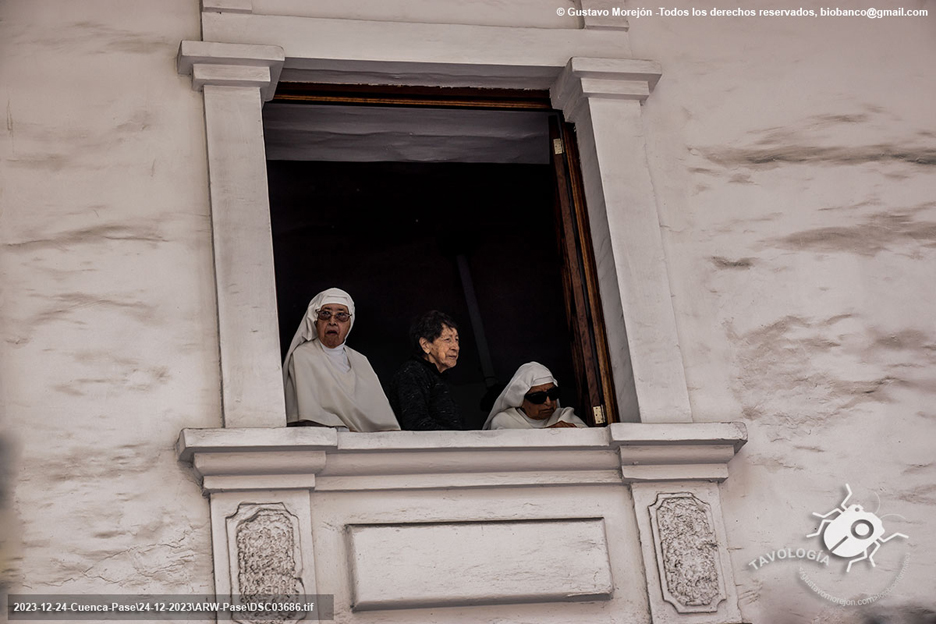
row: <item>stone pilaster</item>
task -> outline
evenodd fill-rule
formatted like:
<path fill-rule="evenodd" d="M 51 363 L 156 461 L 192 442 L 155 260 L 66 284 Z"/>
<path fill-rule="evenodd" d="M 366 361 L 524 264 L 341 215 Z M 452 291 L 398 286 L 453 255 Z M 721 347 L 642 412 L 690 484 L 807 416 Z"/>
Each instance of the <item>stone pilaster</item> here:
<path fill-rule="evenodd" d="M 310 495 L 315 486 L 315 475 L 325 467 L 327 449 L 336 449 L 337 439 L 335 431 L 327 428 L 231 429 L 184 430 L 177 443 L 180 460 L 191 463 L 210 499 L 212 547 L 215 573 L 215 590 L 220 602 L 229 597 L 246 602 L 265 593 L 288 597 L 312 596 L 317 593 Z M 250 617 L 241 618 L 236 614 L 229 614 L 237 621 L 250 622 Z"/>
<path fill-rule="evenodd" d="M 275 282 L 262 121 L 262 102 L 272 98 L 284 60 L 283 49 L 273 46 L 184 41 L 181 45 L 178 60 L 179 73 L 192 76 L 193 89 L 204 91 L 208 165 L 220 343 L 223 418 L 225 427 L 285 426 L 285 410 L 281 366 L 277 349 L 271 347 L 279 342 L 275 300 Z"/>
<path fill-rule="evenodd" d="M 686 425 L 640 425 L 636 428 L 611 425 L 611 439 L 619 445 L 623 478 L 630 483 L 644 564 L 650 610 L 653 624 L 739 624 L 741 620 L 717 483 L 728 477 L 727 463 L 745 441 L 744 429 L 735 423 Z M 663 445 L 653 440 L 667 440 Z"/>
<path fill-rule="evenodd" d="M 622 59 L 572 58 L 551 88 L 552 101 L 576 127 L 593 243 L 620 411 L 624 414 L 638 410 L 641 423 L 688 422 L 692 420 L 686 381 L 680 350 L 655 196 L 646 157 L 640 108 L 661 76 L 659 65 L 650 61 Z"/>

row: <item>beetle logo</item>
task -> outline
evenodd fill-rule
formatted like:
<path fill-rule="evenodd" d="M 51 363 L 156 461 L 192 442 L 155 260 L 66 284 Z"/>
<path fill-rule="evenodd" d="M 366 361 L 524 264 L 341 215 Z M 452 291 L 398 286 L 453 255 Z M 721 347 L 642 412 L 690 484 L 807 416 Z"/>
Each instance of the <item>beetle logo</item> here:
<path fill-rule="evenodd" d="M 847 495 L 840 505 L 826 514 L 813 513 L 813 515 L 823 519 L 817 530 L 806 537 L 812 537 L 822 534 L 822 542 L 831 553 L 842 558 L 850 559 L 845 572 L 849 572 L 854 563 L 867 559 L 875 568 L 873 557 L 882 544 L 896 537 L 908 539 L 907 535 L 896 532 L 886 537 L 882 537 L 885 531 L 882 521 L 875 514 L 864 510 L 861 505 L 854 504 L 845 506 L 852 494 L 849 484 L 845 484 Z"/>

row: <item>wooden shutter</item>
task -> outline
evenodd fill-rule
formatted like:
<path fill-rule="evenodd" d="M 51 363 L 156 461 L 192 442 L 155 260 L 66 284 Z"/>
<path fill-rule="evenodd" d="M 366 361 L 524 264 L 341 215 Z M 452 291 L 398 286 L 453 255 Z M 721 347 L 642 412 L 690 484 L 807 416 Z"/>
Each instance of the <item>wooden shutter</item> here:
<path fill-rule="evenodd" d="M 551 158 L 555 175 L 557 236 L 563 263 L 562 277 L 569 331 L 572 338 L 573 361 L 582 416 L 589 424 L 600 426 L 617 421 L 616 404 L 595 265 L 573 126 L 564 122 L 558 115 L 550 119 Z"/>

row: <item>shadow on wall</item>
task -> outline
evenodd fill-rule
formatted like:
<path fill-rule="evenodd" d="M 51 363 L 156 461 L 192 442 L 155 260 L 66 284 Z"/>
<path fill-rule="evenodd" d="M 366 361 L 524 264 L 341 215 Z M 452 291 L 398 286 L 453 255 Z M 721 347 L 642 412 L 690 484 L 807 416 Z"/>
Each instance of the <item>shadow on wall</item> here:
<path fill-rule="evenodd" d="M 860 620 L 860 624 L 936 624 L 936 610 L 925 607 L 914 605 L 905 605 L 903 606 L 875 609 L 865 612 Z"/>
<path fill-rule="evenodd" d="M 13 515 L 11 507 L 12 471 L 12 459 L 13 449 L 11 441 L 0 433 L 0 596 L 5 595 L 11 582 L 12 576 L 14 534 Z"/>
<path fill-rule="evenodd" d="M 831 605 L 808 621 L 812 623 L 831 624 L 936 624 L 936 604 L 932 608 L 911 604 L 905 604 L 884 607 L 873 605 L 867 608 L 859 609 Z M 808 620 L 802 616 L 789 613 L 784 617 L 768 619 L 773 624 L 803 624 Z"/>

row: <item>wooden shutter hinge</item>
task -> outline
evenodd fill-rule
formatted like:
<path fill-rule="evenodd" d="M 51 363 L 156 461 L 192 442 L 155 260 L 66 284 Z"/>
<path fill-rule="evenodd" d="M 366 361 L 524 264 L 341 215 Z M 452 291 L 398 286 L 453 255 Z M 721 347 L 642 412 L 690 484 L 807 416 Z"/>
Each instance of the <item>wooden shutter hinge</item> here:
<path fill-rule="evenodd" d="M 603 405 L 593 406 L 593 417 L 595 425 L 602 425 L 606 423 L 605 411 Z"/>

